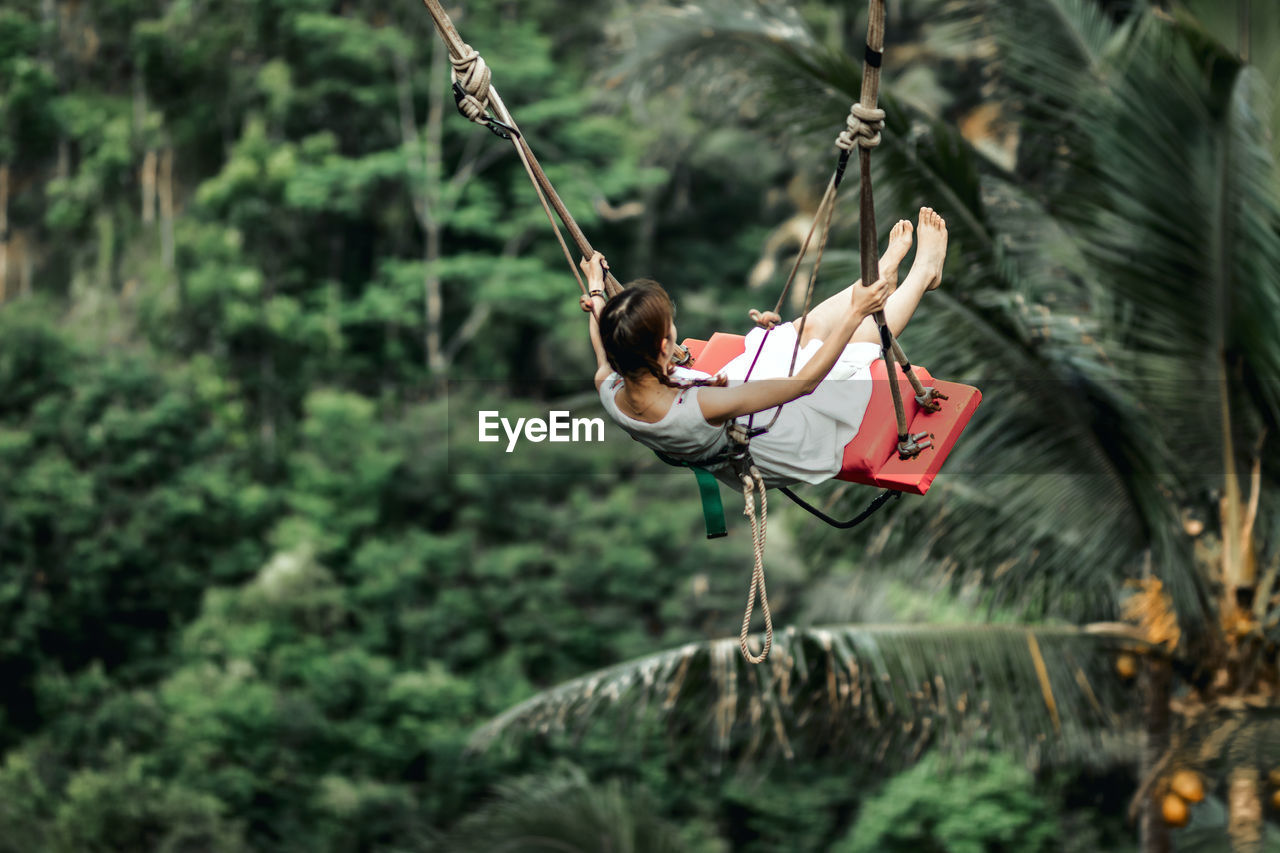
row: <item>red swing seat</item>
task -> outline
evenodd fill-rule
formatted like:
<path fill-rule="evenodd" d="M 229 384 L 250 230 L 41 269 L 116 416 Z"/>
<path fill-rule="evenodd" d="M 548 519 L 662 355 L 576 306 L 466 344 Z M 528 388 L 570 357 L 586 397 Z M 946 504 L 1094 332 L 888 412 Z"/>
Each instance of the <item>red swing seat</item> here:
<path fill-rule="evenodd" d="M 846 446 L 841 471 L 835 475 L 836 479 L 921 495 L 927 492 L 946 458 L 981 401 L 981 391 L 971 386 L 933 379 L 927 370 L 917 365 L 913 368 L 919 379 L 947 396 L 938 412 L 923 411 L 914 398 L 914 392 L 901 367 L 896 368 L 910 434 L 927 433 L 933 444 L 911 459 L 901 460 L 896 451 L 898 438 L 895 415 L 885 362 L 878 358 L 870 367 L 874 390 L 857 434 Z M 717 332 L 707 341 L 687 339 L 682 343 L 691 354 L 696 369 L 713 374 L 744 352 L 745 336 Z"/>

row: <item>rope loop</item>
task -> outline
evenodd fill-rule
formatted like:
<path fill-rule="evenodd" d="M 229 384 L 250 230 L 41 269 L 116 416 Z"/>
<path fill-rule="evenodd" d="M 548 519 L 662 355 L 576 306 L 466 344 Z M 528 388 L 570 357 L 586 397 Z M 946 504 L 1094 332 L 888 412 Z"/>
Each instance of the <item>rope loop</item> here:
<path fill-rule="evenodd" d="M 865 107 L 859 102 L 853 104 L 846 120 L 846 129 L 840 133 L 836 141 L 836 146 L 845 151 L 851 151 L 855 145 L 868 149 L 874 148 L 880 144 L 884 120 L 886 115 L 883 109 Z"/>
<path fill-rule="evenodd" d="M 463 94 L 458 100 L 458 110 L 472 122 L 483 123 L 488 115 L 491 71 L 479 53 L 470 46 L 464 44 L 465 54 L 460 57 L 451 57 L 453 82 L 460 86 Z"/>
<path fill-rule="evenodd" d="M 763 478 L 757 467 L 752 463 L 747 472 L 739 475 L 743 485 L 744 505 L 744 514 L 750 520 L 754 550 L 754 568 L 740 635 L 740 649 L 745 659 L 752 664 L 762 663 L 770 653 L 773 636 L 773 625 L 766 591 L 763 558 L 766 536 L 767 514 L 767 493 Z M 760 655 L 753 655 L 748 644 L 751 619 L 757 592 L 765 622 L 765 641 Z M 761 509 L 758 521 L 755 511 L 754 492 L 759 489 Z"/>

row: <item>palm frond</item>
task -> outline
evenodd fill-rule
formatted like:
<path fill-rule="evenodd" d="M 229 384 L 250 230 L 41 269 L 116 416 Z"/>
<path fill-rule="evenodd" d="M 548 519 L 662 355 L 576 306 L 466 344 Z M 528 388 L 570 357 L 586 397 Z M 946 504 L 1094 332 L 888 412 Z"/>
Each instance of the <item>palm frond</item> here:
<path fill-rule="evenodd" d="M 958 132 L 895 100 L 893 75 L 885 75 L 886 141 L 872 158 L 882 226 L 927 200 L 948 218 L 952 246 L 943 291 L 930 296 L 903 342 L 911 356 L 944 377 L 967 379 L 985 388 L 987 400 L 926 502 L 902 502 L 892 521 L 901 531 L 880 544 L 882 555 L 918 556 L 923 571 L 957 571 L 984 577 L 1004 600 L 1020 600 L 1070 618 L 1110 618 L 1118 584 L 1150 555 L 1186 624 L 1206 623 L 1211 599 L 1177 512 L 1208 492 L 1222 463 L 1221 416 L 1207 399 L 1219 389 L 1217 353 L 1225 351 L 1243 364 L 1243 387 L 1231 393 L 1246 435 L 1280 430 L 1280 387 L 1267 379 L 1280 371 L 1280 290 L 1273 285 L 1280 243 L 1274 188 L 1278 183 L 1265 132 L 1272 122 L 1265 84 L 1234 57 L 1140 6 L 1116 20 L 1087 0 L 1027 0 L 1011 4 L 978 1 L 948 5 L 939 29 L 996 45 L 997 51 L 969 50 L 996 74 L 995 95 L 1024 132 L 1015 175 L 979 155 Z M 647 67 L 667 68 L 682 54 L 698 69 L 709 56 L 737 66 L 737 85 L 791 123 L 796 105 L 842 113 L 845 102 L 857 97 L 857 58 L 823 48 L 784 4 L 758 3 L 740 20 L 723 0 L 682 5 L 678 24 L 637 52 Z M 825 268 L 829 278 L 852 272 L 854 258 L 831 251 Z M 819 535 L 811 557 L 828 558 L 848 545 Z M 853 221 L 842 216 L 832 245 L 851 244 Z M 781 94 L 807 80 L 808 95 Z M 788 138 L 806 137 L 802 121 Z"/>
<path fill-rule="evenodd" d="M 1266 136 L 1270 107 L 1256 75 L 1210 47 L 1208 56 L 1167 27 L 1152 27 L 1135 49 L 1132 64 L 1111 85 L 1103 125 L 1089 136 L 1098 170 L 1094 180 L 1108 190 L 1078 211 L 1088 255 L 1109 289 L 1099 295 L 1124 372 L 1139 382 L 1136 393 L 1161 427 L 1174 452 L 1171 465 L 1191 491 L 1221 482 L 1227 440 L 1221 408 L 1224 400 L 1247 433 L 1233 437 L 1238 445 L 1249 446 L 1259 425 L 1276 425 L 1280 395 L 1274 383 L 1259 378 L 1277 376 L 1280 291 L 1275 285 L 1275 266 L 1280 257 L 1280 203 L 1275 194 L 1277 171 Z M 1222 385 L 1239 366 L 1249 380 L 1243 390 Z"/>
<path fill-rule="evenodd" d="M 1127 26 L 1115 23 L 1100 4 L 1092 0 L 1029 0 L 1017 3 L 1003 3 L 990 0 L 971 0 L 954 5 L 946 17 L 954 24 L 946 34 L 953 39 L 958 35 L 978 41 L 989 39 L 996 41 L 997 51 L 987 53 L 998 66 L 998 76 L 1007 84 L 1032 79 L 1035 85 L 1026 91 L 1034 92 L 1038 98 L 1070 100 L 1078 90 L 1080 74 L 1104 77 L 1106 67 L 1123 48 Z"/>
<path fill-rule="evenodd" d="M 819 40 L 792 3 L 758 0 L 746 4 L 733 0 L 701 0 L 677 5 L 647 6 L 614 24 L 615 38 L 623 46 L 612 80 L 623 81 L 635 92 L 654 93 L 675 85 L 695 93 L 710 119 L 733 121 L 758 127 L 774 141 L 794 146 L 809 161 L 820 152 L 835 157 L 833 143 L 853 102 L 859 99 L 862 76 L 862 49 L 851 50 Z M 911 96 L 927 89 L 915 81 L 902 87 L 902 98 L 920 108 L 927 108 Z M 883 86 L 889 87 L 908 70 L 885 66 Z"/>
<path fill-rule="evenodd" d="M 569 766 L 548 773 L 506 781 L 498 786 L 491 800 L 463 819 L 447 838 L 443 848 L 460 853 L 516 853 L 613 850 L 653 853 L 683 849 L 680 831 L 661 817 L 652 797 L 634 785 L 626 786 L 616 779 L 597 785 L 578 768 Z"/>
<path fill-rule="evenodd" d="M 1159 435 L 1152 436 L 1101 340 L 1090 310 L 1089 268 L 1073 237 L 1040 202 L 995 174 L 985 174 L 981 159 L 955 131 L 938 122 L 910 141 L 882 147 L 883 183 L 899 198 L 929 198 L 947 218 L 953 249 L 941 290 L 928 296 L 902 341 L 910 356 L 941 377 L 966 381 L 983 388 L 987 400 L 951 457 L 928 502 L 916 502 L 919 517 L 894 547 L 925 541 L 949 564 L 982 574 L 1002 596 L 1053 598 L 1055 614 L 1076 618 L 1110 618 L 1118 583 L 1138 565 L 1141 550 L 1177 523 L 1161 494 L 1166 449 Z M 1184 551 L 1160 547 L 1160 566 L 1184 574 L 1190 571 Z M 895 510 L 895 522 L 914 513 L 909 501 Z M 1184 598 L 1190 611 L 1200 600 L 1193 588 Z M 833 252 L 831 270 L 836 274 L 843 257 Z M 905 118 L 894 121 L 906 136 Z"/>
<path fill-rule="evenodd" d="M 787 756 L 822 752 L 885 762 L 917 757 L 929 745 L 955 750 L 982 741 L 1013 748 L 1044 761 L 1064 759 L 1107 762 L 1124 758 L 1132 701 L 1110 667 L 1115 651 L 1135 642 L 1124 630 L 1036 626 L 852 626 L 788 630 L 776 636 L 769 663 L 755 668 L 744 664 L 735 639 L 695 643 L 595 672 L 536 695 L 491 721 L 473 737 L 473 747 L 484 748 L 511 731 L 581 734 L 600 719 L 613 718 L 623 727 L 658 721 L 687 740 L 701 740 L 720 759 L 736 760 L 767 750 Z"/>

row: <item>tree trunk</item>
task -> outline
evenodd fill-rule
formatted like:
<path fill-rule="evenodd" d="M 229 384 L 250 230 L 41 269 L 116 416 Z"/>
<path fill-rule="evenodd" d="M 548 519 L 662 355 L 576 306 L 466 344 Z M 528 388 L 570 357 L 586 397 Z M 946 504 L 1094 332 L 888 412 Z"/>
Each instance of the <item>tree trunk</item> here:
<path fill-rule="evenodd" d="M 441 330 L 443 309 L 439 263 L 441 247 L 441 225 L 437 216 L 429 216 L 424 224 L 425 235 L 424 258 L 424 293 L 425 351 L 427 368 L 437 378 L 443 377 L 445 366 L 442 348 L 442 335 Z M 438 201 L 441 195 L 444 89 L 446 82 L 447 59 L 445 50 L 436 40 L 432 39 L 429 99 L 427 116 L 424 191 L 428 208 Z"/>
<path fill-rule="evenodd" d="M 1228 811 L 1228 831 L 1233 853 L 1263 853 L 1263 821 L 1260 774 L 1254 766 L 1240 765 L 1232 768 L 1228 777 L 1227 807 Z"/>
<path fill-rule="evenodd" d="M 98 248 L 96 269 L 91 286 L 101 293 L 109 293 L 114 291 L 116 258 L 116 232 L 114 220 L 109 213 L 103 212 L 96 217 L 96 232 Z"/>
<path fill-rule="evenodd" d="M 35 248 L 32 240 L 29 236 L 19 244 L 15 239 L 15 249 L 20 245 L 22 251 L 18 254 L 20 261 L 19 269 L 18 294 L 24 298 L 32 293 L 35 267 Z"/>
<path fill-rule="evenodd" d="M 160 159 L 158 182 L 161 224 L 161 246 L 162 262 L 166 270 L 172 270 L 174 266 L 175 251 L 174 242 L 174 203 L 173 180 L 173 146 L 166 146 Z"/>
<path fill-rule="evenodd" d="M 157 176 L 158 164 L 158 158 L 154 149 L 147 149 L 140 172 L 141 197 L 141 217 L 144 225 L 154 224 L 156 213 Z"/>
<path fill-rule="evenodd" d="M 1144 728 L 1139 767 L 1139 779 L 1145 781 L 1155 773 L 1167 750 L 1170 742 L 1170 693 L 1171 675 L 1168 662 L 1146 656 L 1142 668 L 1141 682 Z M 1153 785 L 1142 802 L 1139 817 L 1140 849 L 1142 853 L 1168 853 L 1172 850 L 1169 830 L 1163 821 L 1161 805 L 1161 785 Z"/>
<path fill-rule="evenodd" d="M 0 164 L 0 305 L 5 301 L 7 294 L 8 266 L 9 232 L 8 212 L 10 167 L 8 163 Z"/>

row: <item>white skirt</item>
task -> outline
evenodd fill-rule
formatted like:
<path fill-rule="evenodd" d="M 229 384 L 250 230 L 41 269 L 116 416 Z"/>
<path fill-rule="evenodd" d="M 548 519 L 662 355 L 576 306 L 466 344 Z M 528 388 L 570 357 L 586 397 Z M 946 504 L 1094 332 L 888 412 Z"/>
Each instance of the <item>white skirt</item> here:
<path fill-rule="evenodd" d="M 783 405 L 777 419 L 768 432 L 752 440 L 752 453 L 769 487 L 797 482 L 818 483 L 830 478 L 840 471 L 845 445 L 857 434 L 873 390 L 869 367 L 880 355 L 879 345 L 865 342 L 849 343 L 827 375 L 813 392 Z M 798 336 L 794 325 L 788 321 L 769 332 L 757 326 L 746 336 L 744 353 L 728 363 L 722 371 L 732 383 L 784 378 L 800 370 L 821 348 L 822 341 L 811 340 L 796 353 L 795 369 L 791 370 L 792 353 Z M 753 415 L 753 426 L 768 426 L 777 408 Z"/>

